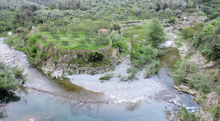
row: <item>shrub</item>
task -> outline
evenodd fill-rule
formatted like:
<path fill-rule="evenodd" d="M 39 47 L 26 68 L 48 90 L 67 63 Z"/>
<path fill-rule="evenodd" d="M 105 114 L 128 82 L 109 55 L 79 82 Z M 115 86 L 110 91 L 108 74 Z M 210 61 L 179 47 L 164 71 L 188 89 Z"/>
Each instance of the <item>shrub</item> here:
<path fill-rule="evenodd" d="M 119 25 L 115 24 L 113 24 L 113 29 L 116 30 L 116 31 L 121 29 L 121 27 Z"/>
<path fill-rule="evenodd" d="M 92 62 L 102 61 L 104 57 L 104 54 L 102 52 L 96 51 L 94 52 L 92 52 L 88 53 L 88 59 L 91 63 Z"/>
<path fill-rule="evenodd" d="M 128 46 L 126 42 L 121 40 L 117 42 L 115 42 L 114 40 L 113 45 L 114 48 L 118 48 L 120 53 L 125 52 L 126 51 Z"/>
<path fill-rule="evenodd" d="M 190 121 L 199 121 L 200 119 L 200 118 L 195 116 L 195 113 L 192 113 L 188 112 L 186 108 L 184 107 L 183 106 L 179 112 L 177 112 L 177 118 L 181 120 Z"/>
<path fill-rule="evenodd" d="M 51 71 L 48 71 L 47 74 L 49 77 L 51 75 Z"/>
<path fill-rule="evenodd" d="M 110 80 L 113 76 L 113 74 L 111 73 L 107 73 L 109 74 L 106 74 L 102 77 L 99 78 L 99 80 Z"/>
<path fill-rule="evenodd" d="M 168 23 L 173 24 L 175 24 L 175 20 L 176 22 L 175 17 L 170 17 L 170 18 L 168 22 Z"/>
<path fill-rule="evenodd" d="M 43 32 L 44 31 L 49 31 L 52 25 L 48 24 L 44 24 L 38 29 Z"/>
<path fill-rule="evenodd" d="M 18 67 L 16 67 L 13 69 L 13 73 L 14 73 L 16 78 L 23 78 L 24 68 L 22 69 Z"/>
<path fill-rule="evenodd" d="M 62 45 L 67 46 L 68 45 L 68 41 L 62 41 Z"/>
<path fill-rule="evenodd" d="M 188 38 L 192 37 L 193 33 L 193 30 L 190 28 L 184 28 L 181 32 L 182 35 L 184 39 L 188 39 Z"/>
<path fill-rule="evenodd" d="M 153 61 L 149 64 L 145 65 L 146 77 L 145 75 L 146 78 L 153 74 L 157 74 L 159 70 L 159 66 L 160 62 L 158 61 Z"/>
<path fill-rule="evenodd" d="M 86 64 L 86 63 L 82 58 L 78 58 L 77 61 L 78 64 Z"/>
<path fill-rule="evenodd" d="M 108 38 L 104 35 L 103 35 L 96 37 L 96 38 L 95 42 L 96 46 L 102 45 L 106 45 L 109 44 L 109 40 L 110 42 L 109 38 Z"/>
<path fill-rule="evenodd" d="M 122 31 L 118 30 L 118 34 L 121 34 L 121 32 Z"/>
<path fill-rule="evenodd" d="M 18 85 L 20 82 L 25 83 L 26 79 L 25 78 L 26 75 L 23 75 L 24 71 L 25 70 L 17 67 L 6 66 L 8 65 L 4 64 L 6 63 L 0 62 L 0 71 L 1 69 L 0 76 L 0 91 L 8 91 L 16 89 L 18 86 Z"/>

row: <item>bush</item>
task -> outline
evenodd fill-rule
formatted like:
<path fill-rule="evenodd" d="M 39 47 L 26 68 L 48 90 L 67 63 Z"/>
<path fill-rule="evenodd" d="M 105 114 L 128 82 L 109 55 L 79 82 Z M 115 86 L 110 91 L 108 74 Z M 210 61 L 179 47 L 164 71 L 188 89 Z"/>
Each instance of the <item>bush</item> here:
<path fill-rule="evenodd" d="M 113 29 L 116 30 L 116 31 L 121 29 L 121 27 L 119 25 L 115 24 L 113 24 Z"/>
<path fill-rule="evenodd" d="M 113 76 L 113 74 L 111 73 L 107 73 L 109 74 L 106 74 L 102 77 L 99 78 L 99 80 L 110 80 Z"/>
<path fill-rule="evenodd" d="M 181 32 L 182 35 L 184 39 L 186 39 L 191 38 L 193 34 L 193 30 L 190 28 L 184 28 Z"/>
<path fill-rule="evenodd" d="M 77 61 L 78 64 L 86 64 L 86 63 L 82 58 L 78 58 Z"/>
<path fill-rule="evenodd" d="M 0 63 L 0 71 L 1 69 L 0 76 L 0 91 L 10 91 L 11 89 L 13 90 L 17 88 L 20 82 L 25 83 L 26 79 L 25 78 L 26 75 L 23 75 L 24 71 L 24 69 L 21 69 L 17 67 L 11 67 L 6 65 L 5 63 L 1 62 Z"/>
<path fill-rule="evenodd" d="M 102 61 L 104 57 L 104 54 L 102 52 L 96 51 L 94 52 L 92 52 L 88 53 L 88 59 L 91 63 L 92 62 Z"/>
<path fill-rule="evenodd" d="M 200 118 L 195 116 L 195 113 L 192 113 L 188 112 L 186 108 L 184 107 L 183 106 L 179 112 L 177 112 L 177 118 L 181 120 L 190 121 L 199 121 L 200 119 Z"/>
<path fill-rule="evenodd" d="M 96 37 L 96 38 L 95 42 L 96 46 L 102 45 L 106 45 L 109 44 L 110 41 L 108 37 L 104 35 L 103 35 Z"/>
<path fill-rule="evenodd" d="M 51 75 L 51 71 L 48 71 L 47 74 L 49 77 Z"/>
<path fill-rule="evenodd" d="M 157 74 L 159 70 L 159 66 L 160 62 L 158 61 L 152 61 L 152 63 L 145 65 L 146 76 L 144 77 L 146 78 L 153 74 Z"/>
<path fill-rule="evenodd" d="M 22 69 L 18 67 L 16 67 L 13 69 L 13 73 L 14 73 L 16 78 L 21 78 L 22 79 L 23 78 L 24 68 Z"/>
<path fill-rule="evenodd" d="M 45 24 L 41 25 L 42 26 L 38 29 L 42 32 L 47 31 L 49 31 L 52 26 L 53 25 L 48 24 Z"/>
<path fill-rule="evenodd" d="M 68 45 L 68 41 L 62 41 L 62 45 L 67 46 Z"/>
<path fill-rule="evenodd" d="M 121 34 L 121 32 L 122 31 L 118 30 L 118 34 Z"/>
<path fill-rule="evenodd" d="M 170 18 L 168 22 L 168 23 L 173 24 L 175 24 L 175 20 L 176 22 L 175 17 L 170 17 Z"/>
<path fill-rule="evenodd" d="M 113 42 L 113 46 L 114 48 L 118 48 L 120 53 L 125 52 L 126 51 L 128 46 L 126 42 L 121 40 L 117 42 Z"/>

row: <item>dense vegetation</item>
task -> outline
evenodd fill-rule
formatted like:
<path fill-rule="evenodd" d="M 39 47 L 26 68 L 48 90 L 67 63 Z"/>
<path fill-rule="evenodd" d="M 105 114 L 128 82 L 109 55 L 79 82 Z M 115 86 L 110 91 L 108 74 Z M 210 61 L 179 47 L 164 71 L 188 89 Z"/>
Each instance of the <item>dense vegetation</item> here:
<path fill-rule="evenodd" d="M 0 62 L 0 91 L 5 90 L 13 90 L 17 88 L 19 83 L 22 83 L 20 82 L 24 83 L 26 81 L 25 79 L 25 75 L 23 75 L 24 71 L 24 69 L 21 69 L 17 67 L 14 67 L 8 66 L 2 62 Z"/>
<path fill-rule="evenodd" d="M 120 52 L 125 54 L 130 54 L 131 61 L 132 67 L 127 71 L 131 74 L 130 75 L 127 79 L 131 79 L 135 78 L 135 74 L 142 69 L 144 69 L 146 73 L 145 72 L 146 77 L 148 77 L 153 74 L 157 73 L 159 69 L 159 62 L 157 58 L 158 56 L 159 50 L 158 46 L 159 44 L 164 42 L 165 40 L 165 35 L 161 26 L 157 20 L 153 20 L 148 22 L 143 23 L 143 25 L 130 25 L 130 26 L 126 24 L 124 26 L 128 27 L 125 31 L 124 29 L 120 35 L 120 33 L 116 33 L 111 37 L 113 42 L 113 46 L 119 48 Z"/>
<path fill-rule="evenodd" d="M 181 84 L 186 85 L 191 88 L 197 91 L 198 91 L 201 96 L 201 99 L 197 100 L 202 106 L 206 104 L 206 95 L 212 93 L 210 92 L 214 92 L 218 94 L 216 95 L 220 95 L 220 75 L 217 69 L 219 69 L 220 57 L 220 41 L 219 37 L 220 33 L 220 23 L 219 18 L 217 18 L 209 23 L 203 24 L 198 24 L 192 27 L 188 28 L 184 28 L 181 33 L 183 38 L 191 44 L 191 46 L 200 51 L 200 52 L 203 56 L 207 58 L 207 61 L 214 61 L 215 63 L 216 64 L 212 67 L 206 68 L 200 68 L 204 65 L 200 65 L 196 63 L 190 61 L 190 55 L 194 53 L 193 52 L 192 50 L 187 54 L 183 60 L 177 62 L 175 66 L 176 67 L 173 73 L 173 77 L 175 81 L 175 84 L 179 85 Z M 220 118 L 219 114 L 220 110 L 219 105 L 214 105 L 211 107 L 207 108 L 203 107 L 203 110 L 205 110 L 210 113 L 213 117 L 214 121 Z M 188 113 L 185 109 L 181 109 L 183 110 L 179 112 L 180 118 L 185 119 L 191 119 L 196 118 L 195 115 L 192 115 Z M 200 120 L 198 119 L 193 119 L 196 120 Z"/>
<path fill-rule="evenodd" d="M 182 32 L 184 39 L 187 39 L 192 43 L 193 47 L 197 48 L 204 56 L 206 56 L 209 61 L 213 61 L 220 62 L 220 41 L 219 37 L 220 31 L 220 18 L 214 20 L 210 23 L 208 23 L 204 26 L 203 24 L 199 24 L 193 27 L 189 28 L 184 28 Z"/>
<path fill-rule="evenodd" d="M 42 38 L 38 35 L 45 35 L 49 43 L 56 44 L 56 47 L 63 49 L 67 49 L 84 50 L 92 50 L 101 48 L 105 47 L 110 44 L 110 40 L 107 35 L 110 31 L 111 33 L 111 23 L 108 21 L 97 21 L 97 22 L 86 20 L 78 19 L 80 20 L 67 21 L 69 20 L 61 20 L 53 22 L 54 23 L 42 24 L 39 28 L 40 32 L 39 32 L 32 36 L 40 37 L 38 39 Z M 105 29 L 109 31 L 105 34 L 99 34 L 98 31 L 100 29 Z M 38 41 L 43 45 L 45 45 L 43 41 Z"/>

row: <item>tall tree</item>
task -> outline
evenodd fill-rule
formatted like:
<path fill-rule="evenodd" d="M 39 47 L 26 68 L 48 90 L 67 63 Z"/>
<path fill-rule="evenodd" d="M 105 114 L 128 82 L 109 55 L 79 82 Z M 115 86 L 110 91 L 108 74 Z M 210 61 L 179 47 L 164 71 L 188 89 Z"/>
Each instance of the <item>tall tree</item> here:
<path fill-rule="evenodd" d="M 163 30 L 163 29 L 160 24 L 157 20 L 153 20 L 150 24 L 147 31 L 146 36 L 146 40 L 147 40 L 151 43 L 153 47 L 158 48 L 161 43 L 165 42 L 166 38 L 165 40 L 165 34 Z"/>
<path fill-rule="evenodd" d="M 25 46 L 29 55 L 30 58 L 31 56 L 31 54 L 28 48 L 27 42 L 28 38 L 28 31 L 29 33 L 28 28 L 22 27 L 18 27 L 20 28 L 17 28 L 16 32 L 17 32 L 19 37 L 23 39 Z"/>

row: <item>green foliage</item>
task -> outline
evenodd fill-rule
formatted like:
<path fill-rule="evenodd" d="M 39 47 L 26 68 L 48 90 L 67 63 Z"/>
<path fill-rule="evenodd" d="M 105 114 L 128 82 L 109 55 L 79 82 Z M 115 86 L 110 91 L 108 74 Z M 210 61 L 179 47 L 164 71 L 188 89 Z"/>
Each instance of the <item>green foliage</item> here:
<path fill-rule="evenodd" d="M 18 68 L 20 67 L 15 67 L 13 70 L 13 72 L 15 76 L 15 78 L 17 78 L 22 79 L 23 77 L 24 69 Z"/>
<path fill-rule="evenodd" d="M 219 119 L 220 119 L 220 105 L 217 105 L 217 107 L 216 105 L 212 111 L 213 120 L 216 121 Z"/>
<path fill-rule="evenodd" d="M 187 60 L 181 60 L 183 61 L 179 61 L 175 64 L 175 68 L 173 72 L 172 77 L 174 78 L 175 84 L 179 85 L 182 84 L 186 85 L 197 90 L 198 91 L 206 94 L 212 92 L 210 91 L 215 91 L 219 84 L 218 80 L 212 71 L 203 71 L 203 74 L 200 74 L 200 71 L 198 67 L 195 63 L 191 63 Z"/>
<path fill-rule="evenodd" d="M 177 118 L 181 120 L 188 121 L 200 121 L 200 118 L 195 116 L 195 113 L 192 113 L 188 112 L 186 108 L 184 107 L 183 106 L 179 112 L 177 112 Z"/>
<path fill-rule="evenodd" d="M 99 80 L 110 80 L 113 76 L 113 74 L 112 73 L 108 73 L 106 74 L 102 77 L 99 78 Z"/>
<path fill-rule="evenodd" d="M 78 58 L 77 61 L 78 64 L 82 64 L 82 65 L 87 63 L 81 58 Z"/>
<path fill-rule="evenodd" d="M 91 52 L 87 54 L 88 56 L 89 61 L 93 62 L 102 61 L 104 57 L 104 54 L 103 53 L 98 51 L 93 51 L 95 52 Z"/>
<path fill-rule="evenodd" d="M 121 32 L 122 31 L 118 30 L 118 34 L 121 34 Z"/>
<path fill-rule="evenodd" d="M 138 67 L 142 67 L 147 64 L 149 64 L 156 60 L 158 55 L 158 50 L 152 47 L 150 46 L 152 45 L 146 45 L 148 46 L 143 46 L 136 49 L 134 54 L 134 58 L 133 61 L 135 66 Z"/>
<path fill-rule="evenodd" d="M 173 24 L 175 24 L 175 17 L 170 17 L 169 21 L 168 22 L 168 23 Z"/>
<path fill-rule="evenodd" d="M 108 37 L 104 35 L 100 35 L 102 36 L 97 36 L 95 41 L 96 45 L 96 46 L 105 45 L 109 44 L 109 40 L 110 41 Z"/>
<path fill-rule="evenodd" d="M 113 29 L 116 30 L 116 31 L 121 29 L 121 27 L 119 25 L 115 24 L 113 24 Z"/>
<path fill-rule="evenodd" d="M 62 41 L 62 43 L 65 47 L 66 46 L 68 45 L 68 41 Z"/>
<path fill-rule="evenodd" d="M 157 74 L 159 70 L 159 66 L 160 62 L 156 60 L 154 61 L 153 61 L 149 64 L 145 65 L 145 69 L 144 67 L 146 74 L 145 73 L 146 76 L 144 77 L 149 77 L 151 75 Z"/>
<path fill-rule="evenodd" d="M 162 28 L 160 24 L 157 20 L 153 20 L 150 24 L 147 31 L 146 36 L 146 40 L 147 40 L 151 43 L 153 47 L 157 48 L 159 47 L 158 45 L 164 42 L 165 42 L 166 38 L 165 40 L 165 35 Z"/>
<path fill-rule="evenodd" d="M 181 32 L 184 39 L 188 39 L 188 38 L 192 37 L 192 32 L 191 28 L 184 28 Z"/>
<path fill-rule="evenodd" d="M 187 80 L 186 79 L 186 78 L 189 72 L 190 73 L 194 73 L 196 69 L 196 67 L 194 63 L 191 63 L 186 60 L 182 60 L 184 61 L 177 61 L 175 65 L 174 64 L 175 68 L 175 69 L 172 76 L 174 78 L 175 84 L 179 85 L 179 84 L 183 83 L 187 83 L 189 81 Z"/>
<path fill-rule="evenodd" d="M 220 28 L 219 19 L 217 19 L 208 24 L 203 27 L 203 24 L 197 24 L 196 26 L 189 28 L 184 28 L 182 32 L 183 38 L 185 39 L 189 39 L 193 46 L 199 50 L 204 56 L 208 57 L 208 61 L 209 60 L 220 62 L 220 38 L 219 40 Z"/>
<path fill-rule="evenodd" d="M 113 42 L 113 46 L 114 48 L 118 48 L 120 53 L 125 52 L 127 50 L 128 46 L 126 42 L 121 40 L 119 41 L 115 41 Z"/>
<path fill-rule="evenodd" d="M 48 70 L 47 75 L 50 76 L 52 72 L 50 70 L 49 72 Z"/>
<path fill-rule="evenodd" d="M 52 26 L 50 25 L 52 24 L 44 24 L 40 27 L 39 26 L 39 30 L 42 32 L 47 31 L 49 31 Z"/>
<path fill-rule="evenodd" d="M 16 89 L 18 86 L 19 82 L 23 81 L 22 82 L 23 84 L 26 80 L 25 79 L 25 75 L 23 75 L 24 71 L 24 69 L 21 69 L 17 67 L 12 67 L 8 66 L 2 62 L 0 62 L 0 90 L 5 90 Z"/>

